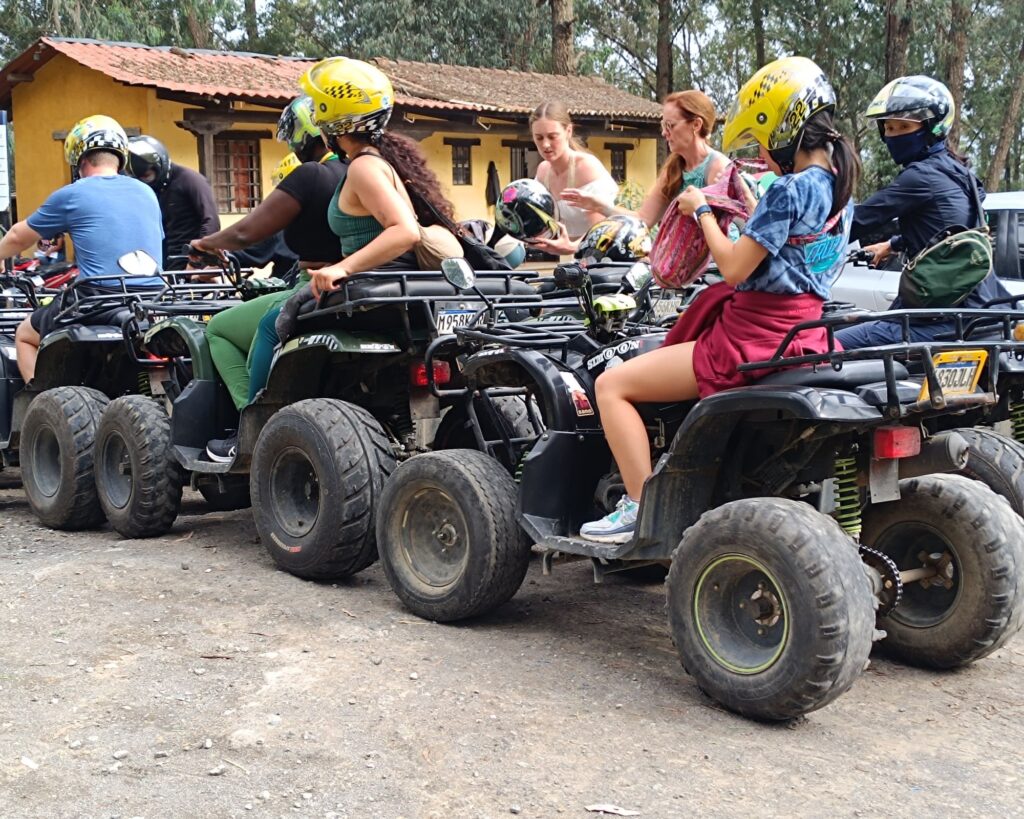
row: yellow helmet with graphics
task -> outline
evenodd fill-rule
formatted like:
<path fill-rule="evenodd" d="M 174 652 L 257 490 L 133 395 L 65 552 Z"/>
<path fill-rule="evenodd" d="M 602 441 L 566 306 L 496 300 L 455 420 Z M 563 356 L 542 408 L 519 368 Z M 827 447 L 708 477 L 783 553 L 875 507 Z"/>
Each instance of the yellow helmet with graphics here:
<path fill-rule="evenodd" d="M 757 143 L 771 152 L 795 153 L 801 131 L 810 119 L 820 112 L 834 110 L 836 100 L 834 91 L 823 71 L 811 60 L 805 57 L 793 56 L 773 61 L 760 69 L 742 86 L 727 117 L 723 135 L 723 150 L 732 151 Z"/>
<path fill-rule="evenodd" d="M 272 185 L 276 188 L 288 175 L 302 164 L 301 160 L 297 157 L 295 153 L 289 152 L 277 165 L 271 176 Z"/>
<path fill-rule="evenodd" d="M 329 136 L 338 136 L 354 133 L 373 133 L 382 131 L 390 118 L 394 103 L 394 89 L 386 75 L 373 65 L 362 61 L 343 57 L 333 57 L 318 62 L 303 74 L 299 82 L 300 88 L 313 99 L 313 121 Z"/>
<path fill-rule="evenodd" d="M 92 115 L 77 122 L 69 132 L 64 142 L 65 159 L 73 169 L 77 169 L 82 158 L 92 152 L 101 150 L 117 155 L 119 162 L 119 170 L 123 170 L 128 160 L 128 137 L 118 122 L 109 116 L 101 115 Z"/>

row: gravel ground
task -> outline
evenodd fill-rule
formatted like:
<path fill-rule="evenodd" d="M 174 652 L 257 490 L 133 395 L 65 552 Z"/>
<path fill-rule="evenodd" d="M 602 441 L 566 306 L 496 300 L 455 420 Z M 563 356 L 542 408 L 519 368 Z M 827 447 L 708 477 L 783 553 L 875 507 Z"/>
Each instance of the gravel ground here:
<path fill-rule="evenodd" d="M 536 560 L 519 595 L 492 616 L 466 625 L 444 626 L 423 622 L 403 610 L 376 566 L 344 585 L 313 584 L 276 571 L 256 536 L 248 512 L 204 514 L 202 499 L 190 493 L 174 531 L 160 539 L 130 542 L 109 531 L 56 533 L 37 526 L 13 472 L 0 473 L 0 815 L 7 817 L 278 817 L 597 817 L 587 806 L 612 805 L 649 817 L 756 815 L 867 816 L 1024 815 L 1020 748 L 1024 742 L 1024 640 L 1017 638 L 991 657 L 958 673 L 931 674 L 876 659 L 852 690 L 828 707 L 789 725 L 761 725 L 725 713 L 700 693 L 679 666 L 666 626 L 661 581 L 617 577 L 595 587 L 588 563 L 565 564 L 545 578 Z"/>

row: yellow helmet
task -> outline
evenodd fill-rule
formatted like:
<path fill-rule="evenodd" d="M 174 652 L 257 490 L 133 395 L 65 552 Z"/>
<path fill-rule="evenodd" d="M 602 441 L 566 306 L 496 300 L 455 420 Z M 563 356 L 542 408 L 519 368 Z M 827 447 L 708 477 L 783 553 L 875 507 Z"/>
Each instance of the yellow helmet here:
<path fill-rule="evenodd" d="M 299 167 L 302 163 L 294 152 L 289 152 L 277 165 L 271 176 L 272 185 L 276 187 L 294 170 Z"/>
<path fill-rule="evenodd" d="M 733 151 L 757 142 L 770 152 L 794 146 L 801 131 L 811 117 L 824 110 L 833 110 L 836 103 L 835 94 L 823 71 L 809 58 L 794 56 L 780 59 L 767 64 L 754 74 L 741 88 L 727 118 L 723 135 L 723 151 Z"/>
<path fill-rule="evenodd" d="M 394 103 L 394 89 L 386 75 L 369 63 L 343 57 L 332 57 L 319 62 L 307 70 L 299 80 L 300 88 L 312 98 L 314 107 L 314 122 L 328 135 L 336 136 L 359 132 L 378 132 L 383 130 L 389 120 Z"/>
<path fill-rule="evenodd" d="M 65 159 L 72 168 L 77 168 L 81 160 L 86 154 L 98 150 L 103 150 L 116 154 L 119 159 L 119 170 L 124 168 L 128 159 L 128 139 L 126 133 L 117 121 L 105 115 L 92 115 L 77 122 L 69 132 L 64 142 Z"/>

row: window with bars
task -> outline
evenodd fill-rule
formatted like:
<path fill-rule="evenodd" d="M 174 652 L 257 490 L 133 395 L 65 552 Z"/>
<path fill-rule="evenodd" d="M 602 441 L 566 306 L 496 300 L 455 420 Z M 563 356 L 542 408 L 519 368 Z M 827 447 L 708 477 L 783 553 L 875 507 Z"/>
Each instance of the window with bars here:
<path fill-rule="evenodd" d="M 621 185 L 626 181 L 626 160 L 627 152 L 625 147 L 612 146 L 610 150 L 611 164 L 611 175 L 615 182 Z"/>
<path fill-rule="evenodd" d="M 471 153 L 471 146 L 467 144 L 452 144 L 452 181 L 453 185 L 472 185 Z"/>
<path fill-rule="evenodd" d="M 527 152 L 528 148 L 525 146 L 514 146 L 510 148 L 510 179 L 515 180 L 525 178 L 529 176 L 528 167 Z"/>
<path fill-rule="evenodd" d="M 236 138 L 226 135 L 214 137 L 214 160 L 213 187 L 219 211 L 223 213 L 245 213 L 251 211 L 262 199 L 262 178 L 259 140 Z"/>

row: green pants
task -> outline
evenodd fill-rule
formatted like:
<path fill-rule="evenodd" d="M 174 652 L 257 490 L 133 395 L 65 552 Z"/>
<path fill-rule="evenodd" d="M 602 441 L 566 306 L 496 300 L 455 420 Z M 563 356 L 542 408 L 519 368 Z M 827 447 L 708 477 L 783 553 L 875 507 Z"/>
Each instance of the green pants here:
<path fill-rule="evenodd" d="M 308 275 L 301 275 L 294 289 L 268 294 L 220 312 L 209 321 L 206 328 L 206 334 L 212 359 L 237 409 L 241 410 L 248 403 L 249 389 L 249 355 L 260 321 L 266 313 L 282 304 L 299 288 L 309 281 Z"/>

